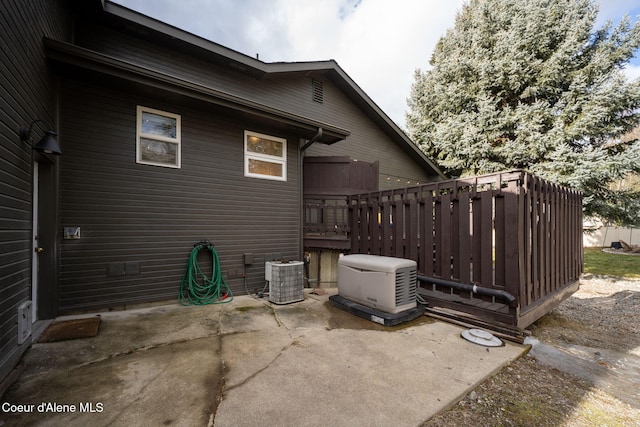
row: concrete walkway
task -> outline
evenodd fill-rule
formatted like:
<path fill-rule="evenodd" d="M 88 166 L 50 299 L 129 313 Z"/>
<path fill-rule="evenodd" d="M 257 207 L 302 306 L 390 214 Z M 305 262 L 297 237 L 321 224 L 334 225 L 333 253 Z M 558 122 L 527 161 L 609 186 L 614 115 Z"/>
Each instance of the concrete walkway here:
<path fill-rule="evenodd" d="M 487 348 L 462 340 L 462 328 L 423 317 L 407 324 L 390 328 L 364 320 L 335 308 L 327 301 L 328 295 L 318 296 L 307 293 L 303 302 L 280 306 L 246 296 L 237 297 L 229 304 L 185 308 L 176 304 L 129 311 L 103 313 L 99 335 L 93 338 L 33 345 L 23 360 L 25 371 L 1 399 L 0 425 L 75 426 L 270 426 L 416 426 L 455 403 L 481 382 L 524 353 L 528 347 L 508 342 L 503 347 Z"/>

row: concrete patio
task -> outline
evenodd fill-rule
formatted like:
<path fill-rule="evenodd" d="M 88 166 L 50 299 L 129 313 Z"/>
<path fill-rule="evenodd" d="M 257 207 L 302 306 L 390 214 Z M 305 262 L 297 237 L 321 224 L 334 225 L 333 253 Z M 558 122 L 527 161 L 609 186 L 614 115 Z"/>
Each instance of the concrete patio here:
<path fill-rule="evenodd" d="M 327 300 L 333 289 L 325 295 L 314 295 L 305 290 L 305 301 L 287 305 L 270 304 L 266 299 L 238 296 L 228 304 L 186 307 L 174 304 L 123 311 L 100 313 L 102 321 L 98 335 L 92 338 L 34 344 L 23 359 L 24 371 L 1 399 L 0 425 L 77 426 L 132 426 L 136 425 L 217 426 L 416 426 L 455 403 L 477 385 L 526 352 L 528 347 L 508 342 L 502 347 L 489 348 L 468 342 L 460 337 L 463 328 L 423 317 L 407 324 L 390 328 L 362 319 L 333 307 Z"/>

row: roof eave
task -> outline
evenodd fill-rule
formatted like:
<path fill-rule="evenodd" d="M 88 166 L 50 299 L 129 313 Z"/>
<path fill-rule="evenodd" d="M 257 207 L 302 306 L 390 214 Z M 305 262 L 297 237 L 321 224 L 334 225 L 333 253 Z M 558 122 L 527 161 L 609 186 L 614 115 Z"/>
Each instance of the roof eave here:
<path fill-rule="evenodd" d="M 159 88 L 167 91 L 227 107 L 237 111 L 274 120 L 298 128 L 302 136 L 314 136 L 319 127 L 323 129 L 322 137 L 317 141 L 328 145 L 342 140 L 350 135 L 350 131 L 327 123 L 262 104 L 197 83 L 186 80 L 179 77 L 154 70 L 78 46 L 56 40 L 45 38 L 44 42 L 47 56 L 51 60 L 142 84 Z"/>
<path fill-rule="evenodd" d="M 303 62 L 282 62 L 266 63 L 158 20 L 152 18 L 107 0 L 102 0 L 104 11 L 112 15 L 162 34 L 176 40 L 198 48 L 204 53 L 224 60 L 227 66 L 237 71 L 259 78 L 280 73 L 298 73 L 323 72 L 329 76 L 335 84 L 341 88 L 353 102 L 361 108 L 408 154 L 416 161 L 432 171 L 432 175 L 442 179 L 448 179 L 440 170 L 387 114 L 358 86 L 338 64 L 335 60 Z"/>
<path fill-rule="evenodd" d="M 109 15 L 140 26 L 168 37 L 172 39 L 200 49 L 204 52 L 210 55 L 212 54 L 220 58 L 224 58 L 228 66 L 238 71 L 257 77 L 263 76 L 268 72 L 266 63 L 234 50 L 191 33 L 179 28 L 140 13 L 119 4 L 103 0 L 103 10 Z"/>

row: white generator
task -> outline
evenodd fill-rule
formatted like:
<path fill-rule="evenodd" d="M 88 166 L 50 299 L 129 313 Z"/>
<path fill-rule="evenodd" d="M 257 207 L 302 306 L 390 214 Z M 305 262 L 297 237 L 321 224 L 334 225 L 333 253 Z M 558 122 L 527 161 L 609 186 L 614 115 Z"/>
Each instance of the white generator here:
<path fill-rule="evenodd" d="M 383 312 L 395 314 L 416 308 L 417 278 L 417 265 L 415 261 L 406 259 L 362 254 L 341 256 L 338 261 L 338 295 L 346 299 Z"/>

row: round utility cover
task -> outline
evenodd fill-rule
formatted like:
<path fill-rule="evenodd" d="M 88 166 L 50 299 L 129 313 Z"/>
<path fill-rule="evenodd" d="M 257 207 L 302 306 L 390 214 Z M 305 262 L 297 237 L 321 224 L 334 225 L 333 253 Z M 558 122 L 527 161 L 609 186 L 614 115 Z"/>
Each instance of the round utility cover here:
<path fill-rule="evenodd" d="M 489 347 L 498 347 L 504 345 L 503 341 L 492 334 L 484 330 L 478 329 L 470 329 L 462 332 L 461 335 L 463 338 L 473 343 Z"/>

